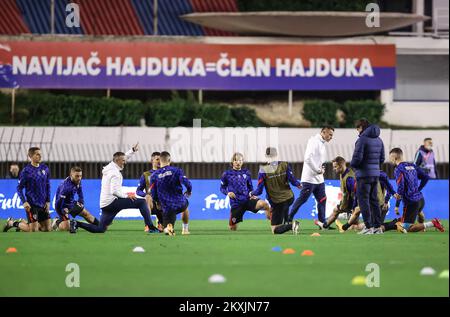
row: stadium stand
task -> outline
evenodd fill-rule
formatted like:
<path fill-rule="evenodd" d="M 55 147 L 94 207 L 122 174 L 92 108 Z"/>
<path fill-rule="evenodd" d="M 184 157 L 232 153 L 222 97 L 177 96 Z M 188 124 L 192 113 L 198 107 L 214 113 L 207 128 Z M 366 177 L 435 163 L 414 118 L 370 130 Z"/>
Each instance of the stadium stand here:
<path fill-rule="evenodd" d="M 53 0 L 55 20 L 54 34 L 91 35 L 155 35 L 154 24 L 154 0 L 98 0 L 94 1 L 88 0 Z M 205 35 L 218 36 L 232 36 L 232 33 L 199 26 L 181 19 L 181 15 L 198 12 L 234 12 L 238 10 L 236 0 L 213 0 L 209 1 L 189 0 L 168 0 L 158 2 L 157 9 L 157 35 L 168 36 L 201 36 Z M 51 0 L 42 0 L 38 2 L 34 0 L 2 0 L 2 10 L 0 10 L 0 34 L 9 35 L 18 35 L 27 33 L 38 34 L 52 34 L 51 21 Z M 81 28 L 70 28 L 65 25 L 66 11 L 67 4 L 72 2 L 78 4 L 82 15 Z"/>
<path fill-rule="evenodd" d="M 38 34 L 46 34 L 51 33 L 51 1 L 43 1 L 38 4 L 36 1 L 30 0 L 17 0 L 16 2 L 24 21 L 28 27 L 31 33 Z M 68 2 L 67 0 L 55 0 L 55 27 L 54 32 L 57 34 L 82 34 L 82 28 L 70 28 L 66 26 L 65 21 L 66 14 L 65 8 Z"/>
<path fill-rule="evenodd" d="M 17 34 L 30 33 L 30 31 L 27 27 L 21 14 L 21 11 L 17 4 L 16 0 L 2 0 L 2 8 L 0 11 L 0 34 Z"/>
<path fill-rule="evenodd" d="M 86 35 L 143 35 L 144 31 L 137 18 L 137 16 L 130 1 L 112 0 L 100 0 L 96 1 L 82 0 L 73 1 L 78 4 L 80 8 L 80 12 L 83 12 L 83 19 L 81 23 Z"/>

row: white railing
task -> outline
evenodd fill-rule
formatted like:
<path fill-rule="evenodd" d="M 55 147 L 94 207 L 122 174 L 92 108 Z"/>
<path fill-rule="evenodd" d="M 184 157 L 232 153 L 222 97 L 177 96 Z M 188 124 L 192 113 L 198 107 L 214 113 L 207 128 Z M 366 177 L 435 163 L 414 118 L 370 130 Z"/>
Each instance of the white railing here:
<path fill-rule="evenodd" d="M 264 152 L 266 145 L 274 145 L 278 148 L 280 159 L 292 162 L 302 162 L 308 139 L 320 131 L 315 128 L 231 128 L 201 128 L 194 133 L 193 128 L 173 129 L 175 128 L 137 127 L 0 127 L 0 162 L 25 161 L 27 150 L 30 146 L 41 146 L 45 161 L 64 162 L 108 162 L 115 151 L 127 151 L 129 146 L 136 142 L 140 142 L 140 150 L 133 161 L 138 162 L 146 162 L 153 151 L 170 151 L 177 162 L 228 162 L 234 150 L 243 151 L 249 161 L 260 162 L 264 160 Z M 399 147 L 403 149 L 407 160 L 413 160 L 416 151 L 424 138 L 431 137 L 434 141 L 434 150 L 438 162 L 449 162 L 449 130 L 401 130 L 381 129 L 381 136 L 385 144 L 386 158 L 391 147 Z M 336 129 L 333 140 L 328 145 L 328 161 L 338 155 L 350 160 L 352 155 L 357 135 L 356 129 Z M 188 138 L 180 139 L 183 133 Z M 235 137 L 227 140 L 232 133 Z"/>
<path fill-rule="evenodd" d="M 443 8 L 445 7 L 441 8 L 436 8 L 434 9 L 433 20 L 433 32 L 434 36 L 438 37 L 442 37 L 444 36 L 448 37 L 449 31 L 449 8 Z"/>

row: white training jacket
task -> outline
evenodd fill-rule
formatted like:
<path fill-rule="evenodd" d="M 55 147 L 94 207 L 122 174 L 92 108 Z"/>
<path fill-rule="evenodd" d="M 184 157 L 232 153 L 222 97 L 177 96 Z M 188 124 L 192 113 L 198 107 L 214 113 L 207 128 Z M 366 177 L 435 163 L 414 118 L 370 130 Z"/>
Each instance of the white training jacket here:
<path fill-rule="evenodd" d="M 100 208 L 103 208 L 111 204 L 115 199 L 120 198 L 128 198 L 127 194 L 123 192 L 122 187 L 123 177 L 121 173 L 121 168 L 115 163 L 112 160 L 109 164 L 103 167 L 102 174 L 103 174 L 101 183 L 100 204 Z M 130 150 L 125 153 L 126 161 L 135 153 L 133 150 Z"/>
<path fill-rule="evenodd" d="M 301 182 L 316 184 L 324 183 L 324 177 L 321 172 L 322 166 L 325 162 L 326 158 L 326 142 L 319 133 L 316 135 L 311 137 L 308 141 L 304 157 L 304 163 L 301 178 Z"/>

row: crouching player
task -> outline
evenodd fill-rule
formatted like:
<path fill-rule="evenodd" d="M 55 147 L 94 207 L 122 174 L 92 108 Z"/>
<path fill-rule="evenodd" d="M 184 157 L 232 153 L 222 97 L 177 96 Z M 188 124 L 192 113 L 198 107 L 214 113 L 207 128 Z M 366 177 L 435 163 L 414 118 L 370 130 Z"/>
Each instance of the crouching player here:
<path fill-rule="evenodd" d="M 65 179 L 58 187 L 56 193 L 56 197 L 55 210 L 59 217 L 54 219 L 52 226 L 53 230 L 68 231 L 70 230 L 69 215 L 70 215 L 74 218 L 77 216 L 81 216 L 90 224 L 98 225 L 99 221 L 84 208 L 84 198 L 81 184 L 82 174 L 82 169 L 77 166 L 71 168 L 70 172 L 70 176 Z M 75 195 L 77 195 L 78 201 L 75 200 Z"/>
<path fill-rule="evenodd" d="M 149 191 L 151 175 L 160 168 L 160 152 L 152 152 L 151 158 L 152 168 L 141 175 L 138 186 L 136 190 L 136 195 L 145 198 L 146 201 L 151 214 L 156 215 L 158 222 L 158 230 L 162 233 L 163 227 L 163 219 L 162 210 L 158 209 L 158 205 L 156 201 L 153 201 Z"/>
<path fill-rule="evenodd" d="M 415 223 L 418 213 L 422 210 L 425 203 L 423 195 L 421 191 L 429 180 L 429 177 L 412 163 L 405 162 L 403 159 L 403 151 L 399 148 L 395 148 L 390 151 L 390 160 L 395 166 L 394 174 L 398 188 L 397 189 L 397 193 L 394 195 L 397 200 L 396 208 L 398 208 L 400 201 L 403 201 L 403 215 L 397 227 L 398 231 L 405 233 L 422 231 L 427 228 L 435 227 L 439 231 L 444 232 L 444 227 L 436 217 L 431 222 Z"/>
<path fill-rule="evenodd" d="M 163 211 L 163 221 L 164 231 L 166 235 L 175 235 L 174 227 L 177 214 L 182 213 L 182 235 L 190 234 L 188 226 L 189 216 L 189 212 L 188 207 L 189 203 L 186 197 L 190 197 L 192 191 L 192 187 L 191 183 L 180 168 L 170 166 L 171 160 L 169 152 L 161 152 L 160 159 L 161 168 L 154 172 L 151 177 L 150 184 L 150 193 L 153 201 L 158 201 Z M 186 192 L 183 194 L 183 184 L 186 188 Z"/>
<path fill-rule="evenodd" d="M 328 229 L 331 224 L 336 221 L 340 228 L 340 224 L 337 219 L 339 214 L 343 213 L 352 214 L 352 212 L 356 206 L 356 178 L 355 173 L 351 167 L 347 167 L 345 159 L 343 157 L 337 156 L 332 162 L 334 172 L 340 177 L 340 187 L 342 194 L 342 198 L 339 204 L 334 209 L 331 215 L 327 219 L 325 223 L 316 220 L 315 223 L 317 225 L 322 229 Z"/>
<path fill-rule="evenodd" d="M 271 228 L 273 234 L 282 234 L 292 230 L 293 234 L 298 234 L 299 228 L 299 221 L 289 221 L 289 209 L 294 200 L 294 195 L 289 185 L 289 183 L 298 188 L 302 188 L 300 182 L 295 178 L 290 166 L 287 162 L 277 160 L 277 149 L 270 147 L 266 149 L 266 157 L 269 162 L 265 165 L 261 166 L 258 177 L 258 185 L 255 191 L 249 193 L 249 197 L 261 195 L 264 187 L 272 209 L 270 219 L 271 217 Z"/>
<path fill-rule="evenodd" d="M 224 172 L 222 176 L 220 190 L 223 194 L 228 196 L 230 199 L 231 208 L 229 224 L 230 230 L 236 231 L 237 227 L 237 224 L 243 221 L 243 216 L 247 210 L 255 213 L 264 208 L 267 219 L 270 219 L 270 206 L 266 201 L 262 200 L 255 196 L 249 197 L 249 194 L 253 189 L 250 171 L 247 169 L 242 169 L 243 163 L 243 155 L 240 153 L 234 153 L 231 162 L 232 168 Z"/>

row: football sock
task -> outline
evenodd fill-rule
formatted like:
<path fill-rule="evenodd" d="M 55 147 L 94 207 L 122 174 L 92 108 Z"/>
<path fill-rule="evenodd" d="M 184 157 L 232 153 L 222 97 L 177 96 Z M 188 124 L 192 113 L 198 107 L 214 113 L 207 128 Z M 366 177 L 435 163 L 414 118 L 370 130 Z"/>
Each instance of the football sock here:
<path fill-rule="evenodd" d="M 383 225 L 385 229 L 385 231 L 393 230 L 396 229 L 396 221 L 390 221 L 392 222 L 384 223 Z"/>
<path fill-rule="evenodd" d="M 423 223 L 423 224 L 425 228 L 430 228 L 434 227 L 434 226 L 432 222 L 427 222 Z"/>
<path fill-rule="evenodd" d="M 351 226 L 349 223 L 345 223 L 347 224 L 344 224 L 342 228 L 343 228 L 344 231 L 348 230 Z"/>

